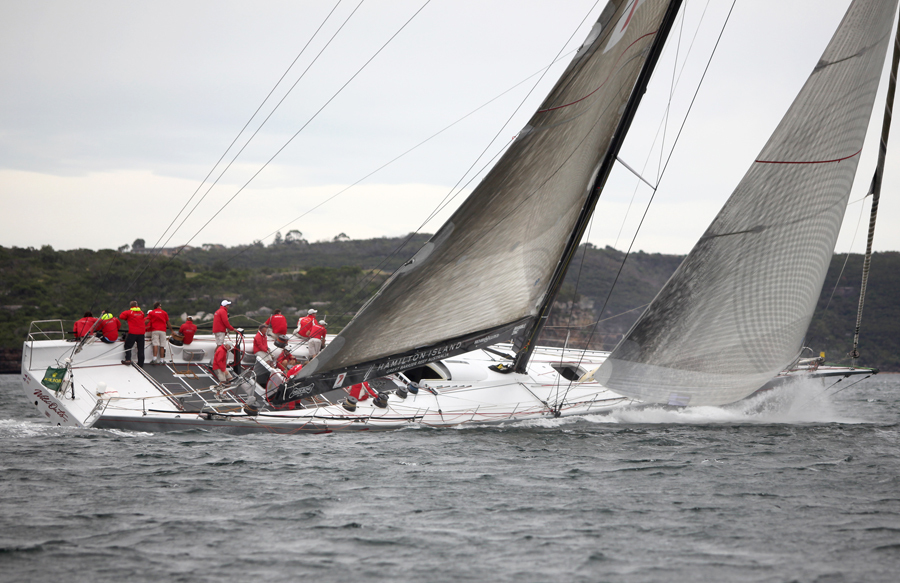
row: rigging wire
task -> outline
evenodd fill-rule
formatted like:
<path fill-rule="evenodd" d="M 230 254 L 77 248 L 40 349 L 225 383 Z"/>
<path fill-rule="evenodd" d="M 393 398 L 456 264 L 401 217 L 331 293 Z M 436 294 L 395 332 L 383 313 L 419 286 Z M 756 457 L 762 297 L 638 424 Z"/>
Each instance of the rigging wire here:
<path fill-rule="evenodd" d="M 432 0 L 427 0 L 364 64 L 363 64 L 299 129 L 213 214 L 194 234 L 190 239 L 181 246 L 176 253 L 169 257 L 167 262 L 161 266 L 154 275 L 157 274 L 173 260 L 223 211 L 303 130 L 357 77 L 399 34 Z M 136 282 L 137 278 L 129 285 L 129 289 Z"/>
<path fill-rule="evenodd" d="M 310 37 L 296 56 L 256 109 L 212 167 L 207 174 L 169 224 L 157 240 L 153 247 L 157 248 L 165 235 L 169 231 L 197 194 L 199 193 L 203 186 L 209 179 L 228 153 L 238 141 L 250 124 L 256 117 L 297 62 L 327 22 L 343 0 L 338 0 L 329 13 Z M 275 106 L 266 118 L 252 135 L 248 139 L 241 151 L 245 148 L 274 112 L 291 92 L 306 72 L 305 70 L 300 78 L 296 81 L 282 98 Z M 99 294 L 99 290 L 104 288 L 110 272 L 118 256 L 114 256 L 94 296 L 91 306 L 93 308 Z M 147 266 L 138 273 L 134 270 L 138 277 L 155 261 L 159 254 L 158 252 L 151 255 L 147 260 Z M 120 298 L 122 294 L 126 293 L 133 286 L 134 282 L 133 280 L 125 290 L 117 294 L 116 299 Z M 166 241 L 167 244 L 178 229 L 176 228 Z M 235 160 L 240 153 L 240 152 L 235 156 Z M 228 167 L 234 162 L 234 158 Z M 216 182 L 222 177 L 220 175 Z M 204 198 L 209 191 L 208 189 Z M 132 277 L 135 277 L 133 272 Z"/>

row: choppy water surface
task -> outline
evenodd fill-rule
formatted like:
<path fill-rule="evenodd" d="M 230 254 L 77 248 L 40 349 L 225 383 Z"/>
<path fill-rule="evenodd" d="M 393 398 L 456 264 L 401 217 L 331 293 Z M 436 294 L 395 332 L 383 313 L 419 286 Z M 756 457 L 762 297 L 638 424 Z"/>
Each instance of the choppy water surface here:
<path fill-rule="evenodd" d="M 807 387 L 727 408 L 626 410 L 611 415 L 453 430 L 414 429 L 385 433 L 237 437 L 203 433 L 148 434 L 50 427 L 32 412 L 15 375 L 0 378 L 0 581 L 295 581 L 308 576 L 317 581 L 404 580 L 439 581 L 898 581 L 900 574 L 900 375 L 880 375 L 837 393 Z"/>

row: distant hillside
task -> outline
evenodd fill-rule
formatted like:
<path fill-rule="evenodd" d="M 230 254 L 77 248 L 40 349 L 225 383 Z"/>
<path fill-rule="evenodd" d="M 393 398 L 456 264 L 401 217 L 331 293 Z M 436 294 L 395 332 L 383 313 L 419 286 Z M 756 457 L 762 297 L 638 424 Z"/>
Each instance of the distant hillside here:
<path fill-rule="evenodd" d="M 234 301 L 233 318 L 237 325 L 253 327 L 277 307 L 293 318 L 315 305 L 338 330 L 378 287 L 389 273 L 403 263 L 429 236 L 417 235 L 399 252 L 406 238 L 310 243 L 295 240 L 274 245 L 192 250 L 175 259 L 107 250 L 54 251 L 49 245 L 40 249 L 0 248 L 0 348 L 8 370 L 27 334 L 32 320 L 63 319 L 68 330 L 85 310 L 121 312 L 133 298 L 147 310 L 156 300 L 178 321 L 181 314 L 212 313 L 224 297 Z M 640 253 L 631 254 L 618 274 L 625 254 L 609 247 L 602 249 L 584 244 L 577 253 L 540 343 L 579 346 L 612 349 L 680 263 L 682 256 Z M 860 364 L 900 372 L 900 252 L 887 252 L 874 255 L 862 331 Z M 851 346 L 859 290 L 862 256 L 852 255 L 839 282 L 837 277 L 846 256 L 835 256 L 806 344 L 816 351 L 825 350 L 829 362 L 845 362 Z"/>

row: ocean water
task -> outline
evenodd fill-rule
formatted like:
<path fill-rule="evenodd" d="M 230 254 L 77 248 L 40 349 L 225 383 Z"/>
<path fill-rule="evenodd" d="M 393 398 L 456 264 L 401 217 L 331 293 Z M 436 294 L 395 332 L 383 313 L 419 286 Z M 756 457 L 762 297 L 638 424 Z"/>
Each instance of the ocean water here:
<path fill-rule="evenodd" d="M 588 417 L 448 430 L 417 428 L 385 433 L 239 437 L 198 432 L 156 434 L 51 427 L 32 411 L 16 376 L 0 376 L 0 581 L 379 581 L 842 582 L 900 581 L 900 375 L 883 374 L 851 386 L 803 387 L 768 394 L 730 408 L 636 409 Z"/>

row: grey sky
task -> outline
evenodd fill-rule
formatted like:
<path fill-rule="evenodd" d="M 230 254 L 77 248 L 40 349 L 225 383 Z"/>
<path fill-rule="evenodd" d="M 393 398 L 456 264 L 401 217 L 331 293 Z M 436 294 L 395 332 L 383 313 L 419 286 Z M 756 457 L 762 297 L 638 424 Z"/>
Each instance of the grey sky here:
<path fill-rule="evenodd" d="M 0 5 L 0 164 L 0 245 L 114 248 L 140 237 L 153 244 L 337 1 L 169 2 L 5 2 Z M 400 235 L 416 229 L 472 166 L 481 170 L 526 122 L 569 59 L 552 68 L 509 124 L 502 127 L 537 79 L 532 79 L 396 163 L 314 211 L 312 207 L 529 76 L 581 43 L 604 3 L 591 0 L 432 1 L 192 243 L 239 244 L 266 237 L 296 217 L 309 213 L 291 226 L 313 241 L 345 232 L 353 238 Z M 849 0 L 739 0 L 635 247 L 649 252 L 686 253 L 727 198 L 808 75 L 844 12 Z M 366 0 L 238 161 L 169 243 L 184 243 L 295 133 L 422 4 L 425 0 Z M 689 0 L 679 48 L 679 70 L 697 32 L 676 91 L 665 141 L 669 149 L 731 3 L 719 0 Z M 626 248 L 650 191 L 639 187 L 628 211 L 637 180 L 617 167 L 601 200 L 589 238 L 596 244 Z M 642 168 L 662 117 L 671 81 L 675 43 L 670 43 L 622 155 L 632 167 Z M 875 248 L 900 250 L 900 213 L 898 147 L 892 143 Z M 360 0 L 344 0 L 276 93 L 279 99 Z M 861 199 L 875 163 L 872 148 L 863 157 L 852 200 Z M 837 252 L 847 251 L 863 202 L 850 206 Z M 868 142 L 878 135 L 883 105 L 881 96 Z M 423 229 L 434 233 L 455 202 Z M 864 249 L 864 226 L 851 249 Z M 652 161 L 646 173 L 652 182 L 657 170 Z M 658 149 L 648 156 L 658 163 Z"/>

